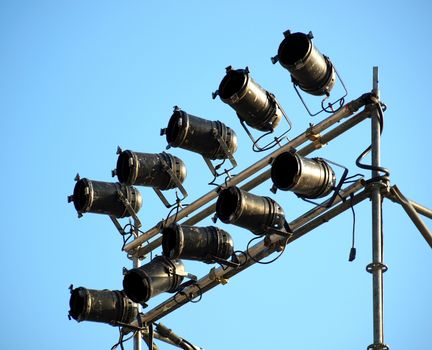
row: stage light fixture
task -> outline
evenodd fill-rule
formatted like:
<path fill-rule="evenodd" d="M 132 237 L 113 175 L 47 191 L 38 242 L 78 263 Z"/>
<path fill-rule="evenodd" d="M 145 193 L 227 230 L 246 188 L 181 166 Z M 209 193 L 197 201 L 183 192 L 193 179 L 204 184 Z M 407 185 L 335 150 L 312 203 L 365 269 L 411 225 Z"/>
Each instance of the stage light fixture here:
<path fill-rule="evenodd" d="M 147 186 L 157 188 L 161 190 L 166 190 L 178 187 L 178 182 L 183 183 L 187 174 L 187 170 L 183 161 L 179 158 L 168 153 L 164 152 L 157 154 L 141 153 L 128 150 L 122 151 L 120 150 L 116 168 L 112 175 L 117 175 L 119 182 L 126 185 L 132 185 Z M 171 174 L 172 174 L 179 180 L 176 182 Z"/>
<path fill-rule="evenodd" d="M 305 92 L 316 96 L 329 95 L 336 81 L 336 73 L 332 63 L 329 58 L 321 54 L 312 42 L 313 35 L 310 31 L 307 35 L 299 32 L 293 33 L 287 30 L 284 34 L 284 38 L 279 47 L 277 56 L 272 58 L 273 63 L 279 61 L 282 66 L 290 72 L 293 83 Z"/>
<path fill-rule="evenodd" d="M 172 224 L 162 230 L 162 247 L 164 256 L 173 259 L 178 258 L 201 261 L 207 263 L 213 263 L 217 261 L 228 259 L 233 254 L 234 246 L 232 238 L 230 234 L 223 230 L 213 226 L 205 227 L 198 227 L 176 224 Z"/>
<path fill-rule="evenodd" d="M 250 75 L 248 68 L 235 70 L 230 66 L 226 68 L 226 75 L 222 80 L 217 91 L 213 94 L 213 98 L 219 95 L 222 101 L 232 107 L 236 112 L 240 120 L 243 121 L 252 128 L 262 131 L 273 131 L 278 125 L 283 115 L 283 113 L 273 94 L 267 91 L 254 81 Z"/>
<path fill-rule="evenodd" d="M 163 292 L 175 292 L 178 288 L 185 277 L 188 275 L 185 271 L 184 266 L 181 260 L 172 260 L 162 256 L 157 256 L 150 262 L 138 268 L 131 269 L 124 274 L 123 285 L 125 293 L 132 301 L 139 303 L 144 303 L 153 297 Z"/>
<path fill-rule="evenodd" d="M 124 291 L 98 290 L 89 289 L 82 287 L 74 288 L 71 286 L 70 308 L 69 315 L 78 322 L 85 321 L 91 321 L 111 324 L 114 325 L 118 322 L 125 323 L 130 323 L 135 320 L 138 314 L 138 305 L 125 296 Z"/>
<path fill-rule="evenodd" d="M 252 194 L 237 187 L 233 186 L 224 189 L 220 191 L 216 204 L 216 215 L 222 222 L 236 225 L 247 229 L 257 235 L 261 235 L 275 231 L 289 231 L 285 221 L 284 210 L 277 202 L 270 198 Z"/>
<path fill-rule="evenodd" d="M 166 135 L 166 139 L 170 147 L 178 147 L 201 154 L 204 157 L 212 160 L 228 158 L 227 153 L 232 155 L 236 152 L 238 144 L 237 141 L 237 136 L 233 130 L 220 121 L 210 121 L 187 113 L 176 106 L 169 122 L 167 128 L 162 130 Z"/>
<path fill-rule="evenodd" d="M 186 178 L 187 170 L 183 161 L 177 157 L 165 152 L 158 154 L 141 153 L 128 150 L 122 151 L 119 146 L 117 150 L 118 157 L 116 169 L 112 171 L 112 175 L 117 177 L 120 183 L 128 185 L 138 185 L 152 187 L 167 208 L 175 204 L 170 204 L 161 191 L 175 188 L 179 189 L 183 196 L 180 200 L 186 198 L 188 194 L 182 184 Z"/>
<path fill-rule="evenodd" d="M 135 187 L 123 185 L 119 183 L 113 183 L 90 180 L 86 178 L 80 178 L 78 174 L 75 180 L 77 181 L 74 188 L 73 195 L 68 196 L 68 202 L 74 202 L 75 208 L 80 216 L 86 212 L 109 215 L 116 218 L 121 218 L 129 216 L 135 217 L 142 205 L 142 197 L 140 193 Z"/>
<path fill-rule="evenodd" d="M 296 153 L 285 152 L 278 155 L 273 161 L 271 167 L 271 178 L 275 187 L 280 190 L 291 191 L 302 197 L 312 199 L 327 196 L 334 188 L 336 179 L 334 171 L 327 162 L 320 158 L 308 158 L 302 157 Z"/>

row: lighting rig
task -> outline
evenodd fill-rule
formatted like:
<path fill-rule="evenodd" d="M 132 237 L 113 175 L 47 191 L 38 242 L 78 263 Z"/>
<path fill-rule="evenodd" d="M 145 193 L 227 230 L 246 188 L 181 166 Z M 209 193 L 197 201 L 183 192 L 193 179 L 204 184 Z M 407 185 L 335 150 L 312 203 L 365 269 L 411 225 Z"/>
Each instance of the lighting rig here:
<path fill-rule="evenodd" d="M 278 62 L 290 72 L 294 88 L 305 107 L 309 111 L 298 89 L 313 96 L 325 96 L 318 113 L 325 112 L 331 114 L 292 139 L 286 136 L 291 127 L 291 122 L 274 95 L 261 87 L 250 76 L 249 69 L 226 69 L 226 74 L 212 98 L 219 96 L 222 101 L 234 109 L 242 126 L 251 140 L 254 151 L 272 151 L 234 176 L 228 172 L 238 165 L 233 156 L 237 149 L 237 135 L 232 129 L 219 121 L 211 121 L 189 114 L 177 107 L 161 133 L 166 136 L 168 147 L 178 147 L 200 154 L 204 159 L 214 177 L 210 191 L 186 206 L 180 202 L 188 195 L 182 184 L 186 177 L 186 166 L 182 160 L 168 153 L 151 154 L 119 149 L 117 164 L 111 175 L 118 177 L 118 184 L 77 177 L 73 195 L 68 197 L 81 217 L 85 212 L 108 215 L 119 232 L 124 236 L 129 232 L 132 241 L 125 240 L 122 248 L 134 262 L 134 269 L 124 270 L 123 291 L 97 290 L 71 287 L 69 316 L 75 320 L 100 322 L 120 327 L 120 340 L 113 348 L 123 347 L 124 337 L 133 332 L 134 350 L 139 350 L 143 339 L 150 349 L 157 349 L 154 338 L 187 350 L 200 349 L 156 321 L 221 284 L 225 284 L 232 277 L 276 252 L 283 253 L 287 245 L 366 199 L 372 201 L 372 261 L 366 268 L 373 276 L 373 342 L 367 349 L 388 349 L 383 337 L 383 273 L 388 269 L 383 261 L 383 239 L 381 223 L 382 198 L 388 198 L 402 206 L 432 248 L 432 234 L 418 214 L 432 218 L 432 210 L 407 199 L 396 186 L 390 186 L 390 172 L 380 165 L 380 143 L 385 107 L 379 98 L 377 66 L 373 71 L 373 90 L 345 103 L 347 91 L 329 58 L 321 54 L 312 43 L 312 34 L 287 32 L 272 63 Z M 372 137 L 371 144 L 357 159 L 356 164 L 362 169 L 371 171 L 370 180 L 356 175 L 348 177 L 348 168 L 322 158 L 308 158 L 310 154 L 368 118 L 371 122 Z M 313 208 L 290 222 L 286 219 L 284 209 L 271 197 L 253 194 L 251 190 L 270 179 L 272 183 L 271 192 L 278 190 L 294 192 L 297 196 L 314 204 Z M 166 218 L 144 232 L 140 231 L 141 223 L 137 214 L 142 205 L 142 196 L 134 186 L 147 186 L 153 188 L 166 207 L 171 209 Z M 244 250 L 234 250 L 234 239 L 229 233 L 215 226 L 199 227 L 194 225 L 213 214 L 214 225 L 219 221 L 249 230 L 255 236 Z M 199 279 L 187 271 L 181 259 L 198 261 L 208 264 L 219 264 Z M 337 78 L 341 81 L 346 94 L 324 107 Z M 287 122 L 289 128 L 263 146 L 257 145 L 262 138 L 273 133 L 283 119 Z M 146 304 L 152 297 L 166 292 L 175 294 L 158 305 L 151 307 Z M 161 191 L 177 188 L 183 195 L 170 204 Z M 141 266 L 140 262 L 160 246 L 163 252 Z M 364 164 L 360 162 L 368 152 L 372 152 L 372 164 Z M 332 165 L 344 168 L 343 174 L 338 181 Z M 265 133 L 257 139 L 253 137 L 247 126 Z M 133 223 L 122 226 L 118 220 L 131 216 Z M 225 160 L 230 160 L 231 168 L 218 172 Z M 227 176 L 221 184 L 214 183 L 221 174 Z M 355 259 L 355 250 L 351 250 L 350 260 Z M 220 164 L 212 165 L 214 160 L 221 160 Z M 311 202 L 324 197 L 321 203 Z"/>

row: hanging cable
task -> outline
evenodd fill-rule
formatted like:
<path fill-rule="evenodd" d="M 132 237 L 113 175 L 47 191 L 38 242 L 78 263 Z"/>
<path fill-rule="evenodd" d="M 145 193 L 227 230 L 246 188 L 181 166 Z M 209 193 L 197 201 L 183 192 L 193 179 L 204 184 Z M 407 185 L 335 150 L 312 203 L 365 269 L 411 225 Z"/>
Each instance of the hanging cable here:
<path fill-rule="evenodd" d="M 196 303 L 201 302 L 203 293 L 201 287 L 196 283 L 197 282 L 192 280 L 188 282 L 190 283 L 185 283 L 178 292 L 174 295 L 173 299 L 175 303 L 180 305 L 184 303 L 177 301 L 177 296 L 179 295 L 183 295 L 187 298 L 187 302 Z M 195 297 L 191 292 L 190 295 L 189 295 L 184 292 L 184 289 L 191 285 L 197 287 L 198 291 L 198 293 Z"/>
<path fill-rule="evenodd" d="M 360 178 L 364 178 L 364 175 L 359 173 L 356 174 L 348 177 L 346 177 L 344 182 L 342 183 L 345 184 L 354 183 L 358 181 Z"/>
<path fill-rule="evenodd" d="M 356 165 L 362 169 L 375 171 L 380 172 L 385 174 L 368 180 L 368 182 L 373 182 L 382 178 L 386 178 L 390 176 L 389 170 L 383 167 L 379 166 L 375 166 L 367 164 L 361 163 L 361 160 L 372 150 L 372 145 L 369 145 L 358 157 L 356 160 Z M 380 135 L 382 134 L 384 126 L 384 110 L 386 110 L 386 105 L 377 100 L 375 97 L 371 96 L 370 99 L 376 104 L 378 113 L 378 120 L 380 127 Z"/>
<path fill-rule="evenodd" d="M 124 333 L 122 332 L 122 328 L 119 327 L 119 339 L 117 343 L 112 346 L 111 350 L 116 350 L 119 345 L 120 347 L 121 348 L 119 349 L 124 350 L 124 348 L 123 343 L 128 341 L 134 337 L 136 335 L 137 331 L 134 331 L 132 335 L 125 339 L 123 339 L 124 337 Z"/>
<path fill-rule="evenodd" d="M 349 257 L 349 262 L 350 262 L 354 261 L 356 257 L 355 238 L 355 234 L 356 218 L 354 207 L 352 203 L 353 197 L 354 199 L 354 195 L 352 192 L 350 195 L 350 206 L 352 213 L 353 220 L 352 229 L 352 246 L 350 250 Z"/>
<path fill-rule="evenodd" d="M 263 262 L 255 259 L 249 252 L 250 244 L 256 240 L 262 238 L 262 236 L 258 236 L 253 238 L 248 242 L 246 250 L 246 253 L 249 258 L 256 263 L 264 265 L 270 264 L 274 262 L 281 257 L 285 250 L 287 243 L 288 245 L 289 240 L 292 236 L 292 235 L 288 237 L 286 237 L 285 241 L 283 241 L 282 245 L 283 245 L 282 249 L 278 255 L 273 259 L 272 260 Z"/>

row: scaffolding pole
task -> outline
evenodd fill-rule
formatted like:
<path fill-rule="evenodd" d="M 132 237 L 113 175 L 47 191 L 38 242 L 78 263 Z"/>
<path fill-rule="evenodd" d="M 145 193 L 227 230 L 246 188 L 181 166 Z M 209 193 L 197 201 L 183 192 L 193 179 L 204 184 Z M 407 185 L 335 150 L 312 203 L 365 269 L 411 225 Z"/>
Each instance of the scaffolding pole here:
<path fill-rule="evenodd" d="M 383 262 L 383 243 L 382 220 L 382 180 L 378 180 L 373 183 L 371 192 L 372 222 L 372 263 L 367 266 L 367 271 L 372 274 L 373 284 L 373 344 L 369 345 L 367 349 L 378 350 L 389 349 L 384 343 L 383 316 L 383 274 L 387 268 Z M 377 106 L 371 115 L 371 137 L 372 141 L 371 145 L 372 155 L 372 179 L 380 179 L 380 153 L 381 131 L 380 117 Z M 373 92 L 379 103 L 378 67 L 373 67 Z"/>
<path fill-rule="evenodd" d="M 133 338 L 133 350 L 142 350 L 141 333 L 141 331 L 137 331 Z M 134 257 L 133 260 L 133 268 L 137 268 L 141 267 L 141 262 L 139 258 Z M 141 306 L 139 305 L 138 305 L 138 311 L 140 314 L 141 310 Z"/>

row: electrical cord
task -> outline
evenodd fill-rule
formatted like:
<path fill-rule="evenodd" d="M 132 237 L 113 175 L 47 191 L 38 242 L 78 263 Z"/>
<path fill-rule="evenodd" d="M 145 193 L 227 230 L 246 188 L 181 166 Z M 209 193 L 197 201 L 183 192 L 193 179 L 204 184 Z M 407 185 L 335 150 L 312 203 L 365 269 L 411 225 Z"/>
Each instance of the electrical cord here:
<path fill-rule="evenodd" d="M 385 174 L 368 180 L 368 182 L 373 182 L 380 178 L 390 177 L 390 171 L 383 167 L 379 166 L 375 166 L 367 164 L 361 163 L 361 160 L 372 150 L 372 145 L 369 145 L 358 157 L 356 160 L 356 165 L 362 169 L 375 171 L 380 172 Z M 377 100 L 376 104 L 378 108 L 377 107 L 378 113 L 378 120 L 380 127 L 380 135 L 382 134 L 384 127 L 384 110 L 386 111 L 386 106 Z M 372 102 L 375 98 L 371 96 Z"/>
<path fill-rule="evenodd" d="M 287 237 L 285 241 L 283 243 L 283 247 L 281 251 L 278 256 L 277 256 L 273 259 L 272 260 L 263 262 L 255 259 L 249 252 L 250 244 L 256 240 L 262 238 L 262 236 L 258 236 L 253 238 L 248 242 L 246 249 L 246 253 L 249 258 L 256 263 L 264 265 L 266 265 L 270 264 L 274 262 L 280 258 L 284 252 L 289 240 L 292 236 Z"/>
<path fill-rule="evenodd" d="M 353 218 L 352 231 L 352 246 L 350 250 L 349 259 L 348 258 L 349 262 L 350 262 L 354 261 L 356 257 L 355 238 L 356 217 L 356 216 L 353 204 L 352 206 L 352 201 L 354 196 L 355 195 L 351 193 L 350 198 L 350 206 L 352 213 Z"/>
<path fill-rule="evenodd" d="M 177 299 L 176 299 L 178 295 L 183 295 L 186 297 L 187 301 L 187 302 L 196 303 L 200 302 L 202 299 L 202 295 L 203 295 L 201 287 L 195 282 L 197 281 L 189 281 L 192 283 L 184 285 L 174 296 L 173 299 L 176 304 L 180 305 L 184 304 L 182 303 L 177 301 Z M 194 295 L 187 295 L 184 291 L 184 289 L 192 284 L 198 288 L 198 295 L 194 297 L 192 296 Z"/>
<path fill-rule="evenodd" d="M 133 331 L 135 332 L 129 337 L 125 339 L 123 339 L 124 335 L 121 328 L 119 326 L 119 339 L 117 343 L 112 346 L 111 350 L 115 350 L 119 345 L 121 350 L 125 350 L 124 349 L 123 343 L 128 341 L 134 337 L 136 335 L 137 331 Z"/>

